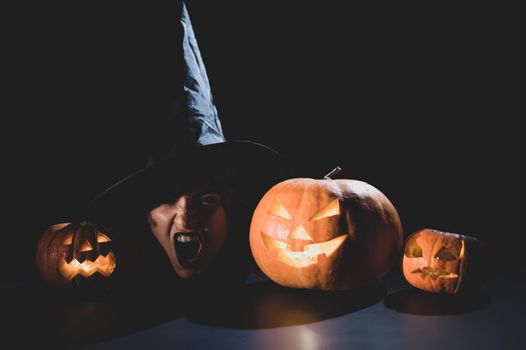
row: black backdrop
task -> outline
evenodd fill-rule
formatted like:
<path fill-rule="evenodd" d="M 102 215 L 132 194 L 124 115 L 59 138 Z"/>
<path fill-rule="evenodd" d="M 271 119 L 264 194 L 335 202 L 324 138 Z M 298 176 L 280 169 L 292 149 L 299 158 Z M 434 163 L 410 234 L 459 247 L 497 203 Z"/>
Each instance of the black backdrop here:
<path fill-rule="evenodd" d="M 486 238 L 500 256 L 512 262 L 519 250 L 516 240 L 522 238 L 519 207 L 509 201 L 520 198 L 518 165 L 522 162 L 519 144 L 522 133 L 513 121 L 520 116 L 513 101 L 519 96 L 518 56 L 520 47 L 511 13 L 501 9 L 434 5 L 411 7 L 375 5 L 360 9 L 340 1 L 302 2 L 233 1 L 189 1 L 189 9 L 227 139 L 252 139 L 275 148 L 293 163 L 298 177 L 321 177 L 336 165 L 344 167 L 343 177 L 365 180 L 382 190 L 398 208 L 406 235 L 424 226 Z M 2 274 L 8 278 L 32 275 L 34 247 L 39 233 L 48 225 L 63 218 L 110 184 L 142 166 L 150 144 L 155 137 L 155 117 L 169 104 L 171 60 L 175 47 L 171 34 L 176 23 L 175 6 L 143 4 L 138 6 L 88 2 L 83 5 L 33 5 L 11 11 L 4 51 L 8 62 L 4 64 L 5 101 L 3 151 L 3 190 L 4 234 Z"/>

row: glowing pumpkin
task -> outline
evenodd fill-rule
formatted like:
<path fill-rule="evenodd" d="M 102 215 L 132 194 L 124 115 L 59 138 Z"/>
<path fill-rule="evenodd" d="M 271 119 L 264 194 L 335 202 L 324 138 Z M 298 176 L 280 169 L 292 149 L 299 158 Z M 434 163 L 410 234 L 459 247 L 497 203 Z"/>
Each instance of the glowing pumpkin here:
<path fill-rule="evenodd" d="M 353 180 L 334 180 L 327 178 L 322 180 L 304 178 L 292 179 L 277 184 L 264 195 L 254 212 L 250 229 L 250 245 L 255 261 L 263 272 L 276 283 L 289 287 L 328 290 L 345 290 L 366 285 L 374 281 L 387 272 L 395 260 L 402 245 L 403 235 L 399 217 L 393 205 L 379 190 L 364 182 Z"/>
<path fill-rule="evenodd" d="M 116 257 L 111 248 L 111 240 L 108 233 L 104 228 L 87 221 L 76 224 L 72 223 L 55 224 L 45 231 L 37 245 L 36 265 L 44 280 L 55 286 L 78 286 L 92 283 L 91 280 L 98 280 L 97 276 L 110 277 L 116 268 Z"/>
<path fill-rule="evenodd" d="M 407 238 L 404 249 L 404 255 L 402 261 L 402 270 L 407 281 L 413 286 L 425 291 L 441 293 L 455 294 L 467 287 L 479 286 L 486 276 L 485 269 L 487 251 L 484 243 L 476 238 L 429 229 L 424 229 L 414 233 Z"/>

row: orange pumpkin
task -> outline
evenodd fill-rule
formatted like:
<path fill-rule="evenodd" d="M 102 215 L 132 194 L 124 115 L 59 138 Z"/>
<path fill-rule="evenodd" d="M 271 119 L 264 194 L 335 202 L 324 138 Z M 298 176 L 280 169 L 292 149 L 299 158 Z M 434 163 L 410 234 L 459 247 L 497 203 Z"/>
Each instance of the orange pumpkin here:
<path fill-rule="evenodd" d="M 476 238 L 429 229 L 423 229 L 412 234 L 406 240 L 402 262 L 402 270 L 407 281 L 413 286 L 425 291 L 440 293 L 456 294 L 464 288 L 479 286 L 485 276 L 486 248 L 484 243 Z"/>
<path fill-rule="evenodd" d="M 111 276 L 116 267 L 116 257 L 111 246 L 111 239 L 108 232 L 100 226 L 87 221 L 83 221 L 79 223 L 65 223 L 53 225 L 44 232 L 37 245 L 36 265 L 43 278 L 52 285 L 59 287 L 67 287 L 100 284 L 100 275 L 103 280 Z"/>
<path fill-rule="evenodd" d="M 283 286 L 299 288 L 330 290 L 345 290 L 369 284 L 387 272 L 398 255 L 403 241 L 402 227 L 396 210 L 389 200 L 376 188 L 364 182 L 353 180 L 334 180 L 327 178 L 323 180 L 300 178 L 287 180 L 276 185 L 265 194 L 255 209 L 250 228 L 250 244 L 252 253 L 256 262 L 260 268 L 270 279 Z"/>

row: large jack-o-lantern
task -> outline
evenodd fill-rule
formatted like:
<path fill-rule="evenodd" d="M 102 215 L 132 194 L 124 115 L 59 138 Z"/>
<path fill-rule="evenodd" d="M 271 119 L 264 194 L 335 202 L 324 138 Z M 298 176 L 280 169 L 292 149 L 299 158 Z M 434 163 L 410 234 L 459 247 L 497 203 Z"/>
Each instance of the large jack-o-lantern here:
<path fill-rule="evenodd" d="M 255 210 L 250 229 L 250 245 L 255 261 L 264 273 L 275 282 L 288 287 L 330 290 L 344 290 L 365 285 L 374 281 L 386 272 L 395 260 L 402 245 L 403 237 L 400 219 L 393 205 L 379 190 L 364 182 L 352 180 L 319 180 L 304 178 L 286 180 L 276 185 L 265 194 Z"/>
<path fill-rule="evenodd" d="M 487 249 L 483 242 L 473 237 L 427 229 L 423 229 L 412 234 L 406 240 L 402 262 L 402 270 L 407 281 L 415 287 L 425 291 L 440 293 L 456 294 L 463 289 L 479 286 L 487 275 L 486 263 L 487 259 Z"/>
<path fill-rule="evenodd" d="M 111 240 L 108 233 L 104 228 L 87 221 L 77 223 L 64 223 L 54 225 L 44 232 L 37 246 L 36 265 L 42 276 L 46 281 L 55 286 L 76 286 L 93 284 L 99 277 L 106 278 L 110 277 L 116 268 L 116 258 L 111 246 Z"/>

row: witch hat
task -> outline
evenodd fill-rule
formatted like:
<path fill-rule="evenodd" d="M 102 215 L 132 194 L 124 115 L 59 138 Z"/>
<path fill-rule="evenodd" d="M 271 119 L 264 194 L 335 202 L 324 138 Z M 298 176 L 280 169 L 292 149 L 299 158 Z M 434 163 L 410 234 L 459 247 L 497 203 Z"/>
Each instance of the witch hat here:
<path fill-rule="evenodd" d="M 290 168 L 286 161 L 274 150 L 262 144 L 244 140 L 227 141 L 223 133 L 217 110 L 214 103 L 208 78 L 186 6 L 182 1 L 178 31 L 175 35 L 178 47 L 175 63 L 180 65 L 178 71 L 180 75 L 173 83 L 176 88 L 173 112 L 164 125 L 157 125 L 160 136 L 157 148 L 152 151 L 145 166 L 106 189 L 88 203 L 88 213 L 96 217 L 101 214 L 106 218 L 130 214 L 130 208 L 146 210 L 170 194 L 170 186 L 180 181 L 191 180 L 204 180 L 213 182 L 234 190 L 248 200 L 258 200 L 261 195 L 274 184 L 290 176 Z"/>

